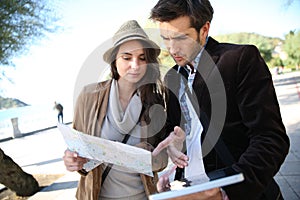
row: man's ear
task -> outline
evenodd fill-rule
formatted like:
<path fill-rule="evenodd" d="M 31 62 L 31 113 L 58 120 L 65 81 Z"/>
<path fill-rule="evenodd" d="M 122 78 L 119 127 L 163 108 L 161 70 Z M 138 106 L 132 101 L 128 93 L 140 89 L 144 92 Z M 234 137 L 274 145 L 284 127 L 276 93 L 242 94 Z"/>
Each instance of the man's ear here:
<path fill-rule="evenodd" d="M 206 40 L 207 37 L 209 32 L 210 27 L 210 23 L 208 20 L 202 27 L 200 30 L 199 36 L 201 45 L 202 46 L 205 44 Z"/>

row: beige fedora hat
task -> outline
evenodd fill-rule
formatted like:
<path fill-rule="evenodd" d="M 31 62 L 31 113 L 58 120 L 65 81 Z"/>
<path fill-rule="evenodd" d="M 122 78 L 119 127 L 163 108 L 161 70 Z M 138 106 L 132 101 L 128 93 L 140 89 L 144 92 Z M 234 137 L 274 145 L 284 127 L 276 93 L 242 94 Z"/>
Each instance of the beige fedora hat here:
<path fill-rule="evenodd" d="M 151 48 L 155 49 L 156 56 L 160 55 L 160 48 L 156 43 L 149 39 L 149 38 L 145 32 L 140 26 L 136 20 L 132 20 L 125 22 L 114 35 L 113 38 L 113 46 L 106 51 L 103 55 L 103 57 L 104 61 L 110 64 L 114 61 L 115 58 L 112 58 L 112 53 L 116 47 L 117 48 L 120 45 L 128 41 L 135 40 L 139 40 L 144 41 L 148 44 L 143 48 Z"/>

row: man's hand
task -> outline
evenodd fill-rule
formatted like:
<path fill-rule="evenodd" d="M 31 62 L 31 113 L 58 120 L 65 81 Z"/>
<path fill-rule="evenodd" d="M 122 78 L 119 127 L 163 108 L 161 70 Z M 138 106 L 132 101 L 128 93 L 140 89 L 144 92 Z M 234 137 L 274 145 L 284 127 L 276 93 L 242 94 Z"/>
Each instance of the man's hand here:
<path fill-rule="evenodd" d="M 198 200 L 222 200 L 222 193 L 220 189 L 221 188 L 214 188 L 212 189 L 196 193 L 194 193 L 186 195 L 173 198 L 170 199 L 172 200 L 191 200 L 189 199 Z M 157 189 L 159 193 L 163 192 L 170 191 L 171 187 L 169 179 L 169 176 L 175 171 L 176 167 L 175 165 L 174 167 L 173 167 L 165 173 L 160 176 L 158 181 L 157 184 Z"/>
<path fill-rule="evenodd" d="M 188 164 L 188 156 L 181 152 L 183 147 L 183 144 L 185 140 L 185 133 L 180 127 L 176 126 L 174 129 L 174 131 L 170 133 L 170 134 L 166 139 L 159 143 L 152 153 L 154 156 L 159 154 L 163 149 L 167 148 L 167 152 L 170 158 L 175 165 L 181 168 L 183 168 L 187 166 Z"/>
<path fill-rule="evenodd" d="M 172 168 L 162 175 L 160 176 L 156 186 L 157 186 L 157 190 L 159 193 L 163 192 L 171 190 L 170 189 L 170 185 L 169 176 L 175 171 L 176 167 L 177 166 L 173 166 Z"/>
<path fill-rule="evenodd" d="M 207 190 L 202 192 L 194 193 L 178 197 L 174 198 L 171 198 L 171 200 L 192 200 L 190 199 L 197 200 L 222 200 L 222 194 L 220 188 L 212 188 L 214 189 Z"/>

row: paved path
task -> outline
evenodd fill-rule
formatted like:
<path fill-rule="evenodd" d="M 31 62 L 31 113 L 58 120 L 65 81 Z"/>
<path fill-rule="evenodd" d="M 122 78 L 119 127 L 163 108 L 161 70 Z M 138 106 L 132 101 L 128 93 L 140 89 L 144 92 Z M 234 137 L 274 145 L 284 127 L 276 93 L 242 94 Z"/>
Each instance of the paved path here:
<path fill-rule="evenodd" d="M 62 161 L 63 153 L 66 147 L 64 143 L 63 139 L 58 130 L 54 128 L 24 137 L 0 142 L 0 146 L 6 154 L 12 157 L 23 169 L 25 171 L 32 174 L 64 174 L 66 175 L 59 179 L 50 186 L 45 188 L 30 198 L 30 200 L 67 200 L 73 200 L 76 190 L 77 182 L 80 176 L 76 173 L 71 173 L 66 171 Z M 300 200 L 300 113 L 300 72 L 292 73 L 274 76 L 274 82 L 281 108 L 282 115 L 291 143 L 290 151 L 276 178 L 281 187 L 285 199 L 290 200 Z"/>
<path fill-rule="evenodd" d="M 52 199 L 71 200 L 74 196 L 75 190 L 79 176 L 77 173 L 71 173 L 66 170 L 62 160 L 63 153 L 66 148 L 63 138 L 57 128 L 53 128 L 23 137 L 4 141 L 5 142 L 0 142 L 0 146 L 3 151 L 8 155 L 17 163 L 21 166 L 24 171 L 31 174 L 64 174 L 64 176 L 58 180 L 49 187 L 44 188 L 42 191 L 36 194 L 29 199 L 43 199 L 48 200 Z M 4 187 L 0 186 L 0 189 Z"/>
<path fill-rule="evenodd" d="M 286 200 L 300 200 L 300 72 L 292 73 L 280 75 L 274 77 L 274 82 L 281 109 L 282 117 L 287 130 L 290 140 L 291 145 L 289 153 L 286 159 L 279 172 L 275 177 L 281 187 L 284 196 Z"/>

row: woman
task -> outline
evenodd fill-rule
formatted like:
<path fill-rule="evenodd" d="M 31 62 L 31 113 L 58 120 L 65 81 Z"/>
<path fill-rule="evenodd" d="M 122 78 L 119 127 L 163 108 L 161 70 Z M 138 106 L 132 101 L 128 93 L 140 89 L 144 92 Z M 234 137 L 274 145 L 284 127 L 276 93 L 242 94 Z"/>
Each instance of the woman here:
<path fill-rule="evenodd" d="M 76 104 L 73 125 L 75 129 L 85 133 L 107 139 L 121 142 L 146 149 L 151 151 L 165 137 L 164 132 L 165 113 L 164 112 L 164 89 L 161 82 L 158 61 L 158 57 L 160 50 L 158 46 L 152 41 L 148 37 L 136 21 L 132 20 L 122 25 L 113 37 L 114 45 L 103 55 L 103 59 L 111 65 L 111 69 L 112 79 L 104 82 L 89 85 L 85 87 L 79 96 Z M 77 153 L 66 150 L 63 158 L 67 170 L 72 171 L 79 171 L 82 175 L 78 187 L 76 195 L 78 199 L 147 199 L 147 196 L 156 192 L 157 172 L 163 170 L 167 164 L 167 154 L 164 152 L 152 159 L 152 168 L 154 172 L 154 177 L 147 176 L 143 174 L 139 174 L 118 168 L 118 166 L 108 167 L 108 164 L 104 163 L 89 172 L 84 171 L 83 165 L 87 162 L 86 158 L 79 157 Z M 125 142 L 126 135 L 129 136 Z"/>

